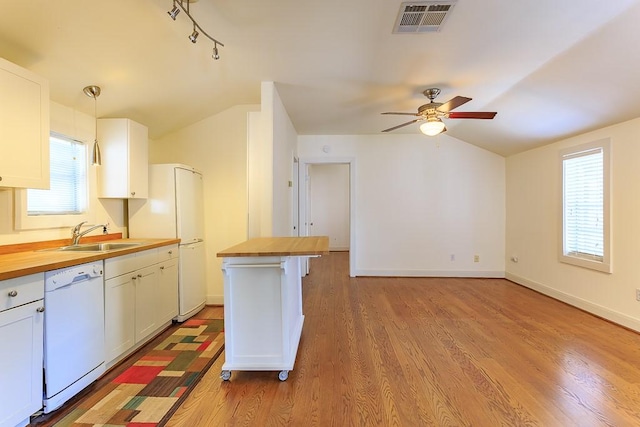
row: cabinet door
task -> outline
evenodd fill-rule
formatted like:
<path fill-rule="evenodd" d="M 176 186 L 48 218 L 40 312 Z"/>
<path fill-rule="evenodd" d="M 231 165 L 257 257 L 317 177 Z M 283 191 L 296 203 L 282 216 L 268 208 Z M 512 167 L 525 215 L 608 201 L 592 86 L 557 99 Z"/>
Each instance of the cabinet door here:
<path fill-rule="evenodd" d="M 98 170 L 98 197 L 107 198 L 148 198 L 148 130 L 145 126 L 127 119 L 116 118 L 98 119 L 98 139 L 101 147 L 102 163 Z"/>
<path fill-rule="evenodd" d="M 148 197 L 148 130 L 145 126 L 129 120 L 129 154 L 130 158 L 129 163 L 129 181 L 128 198 L 144 199 Z"/>
<path fill-rule="evenodd" d="M 0 425 L 14 426 L 26 420 L 42 407 L 43 381 L 42 377 L 43 355 L 43 314 L 37 310 L 44 306 L 42 299 L 19 307 L 0 312 L 0 378 Z"/>
<path fill-rule="evenodd" d="M 178 315 L 178 260 L 171 260 L 160 264 L 158 272 L 159 276 L 158 278 L 157 303 L 158 325 L 171 320 Z"/>
<path fill-rule="evenodd" d="M 105 360 L 107 363 L 115 359 L 134 346 L 135 342 L 134 327 L 135 323 L 135 299 L 136 295 L 134 286 L 133 273 L 105 280 Z"/>
<path fill-rule="evenodd" d="M 135 287 L 135 342 L 138 343 L 155 331 L 157 327 L 156 321 L 158 308 L 156 307 L 157 293 L 157 266 L 151 266 L 135 271 L 132 275 L 134 279 Z"/>
<path fill-rule="evenodd" d="M 49 86 L 46 80 L 18 66 L 0 58 L 0 124 L 0 183 L 0 187 L 49 188 Z"/>

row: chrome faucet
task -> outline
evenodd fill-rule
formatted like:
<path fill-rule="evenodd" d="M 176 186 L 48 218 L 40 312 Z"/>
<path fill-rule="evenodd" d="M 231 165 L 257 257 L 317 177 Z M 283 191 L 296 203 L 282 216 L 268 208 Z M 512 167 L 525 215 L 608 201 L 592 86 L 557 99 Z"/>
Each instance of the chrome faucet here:
<path fill-rule="evenodd" d="M 107 234 L 107 224 L 101 225 L 96 225 L 84 231 L 80 232 L 81 226 L 88 221 L 83 221 L 75 226 L 72 231 L 72 240 L 71 245 L 75 245 L 79 244 L 80 238 L 85 235 L 94 230 L 103 227 L 103 234 Z"/>

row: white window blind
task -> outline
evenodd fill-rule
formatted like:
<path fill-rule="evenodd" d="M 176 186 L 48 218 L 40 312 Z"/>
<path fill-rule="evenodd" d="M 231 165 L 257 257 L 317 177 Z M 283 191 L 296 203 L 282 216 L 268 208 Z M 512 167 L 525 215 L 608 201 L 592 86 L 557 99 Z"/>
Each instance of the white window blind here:
<path fill-rule="evenodd" d="M 27 209 L 28 215 L 70 215 L 86 213 L 87 207 L 87 163 L 86 146 L 82 143 L 61 136 L 51 135 L 50 140 L 50 190 L 27 189 Z"/>
<path fill-rule="evenodd" d="M 597 148 L 569 154 L 563 156 L 563 195 L 564 255 L 603 262 L 604 251 L 604 155 L 602 146 Z"/>

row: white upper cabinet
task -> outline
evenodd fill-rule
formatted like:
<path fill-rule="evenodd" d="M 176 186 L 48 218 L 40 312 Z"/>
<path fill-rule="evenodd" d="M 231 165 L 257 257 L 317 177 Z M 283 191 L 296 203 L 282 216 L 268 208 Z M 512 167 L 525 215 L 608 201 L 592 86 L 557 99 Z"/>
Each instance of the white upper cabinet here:
<path fill-rule="evenodd" d="M 0 187 L 37 188 L 49 188 L 49 85 L 47 80 L 31 72 L 5 60 L 0 57 L 0 153 Z"/>
<path fill-rule="evenodd" d="M 98 169 L 98 197 L 106 198 L 143 199 L 148 197 L 148 128 L 129 119 L 121 118 L 114 119 L 98 119 L 98 139 L 102 156 L 102 164 Z"/>

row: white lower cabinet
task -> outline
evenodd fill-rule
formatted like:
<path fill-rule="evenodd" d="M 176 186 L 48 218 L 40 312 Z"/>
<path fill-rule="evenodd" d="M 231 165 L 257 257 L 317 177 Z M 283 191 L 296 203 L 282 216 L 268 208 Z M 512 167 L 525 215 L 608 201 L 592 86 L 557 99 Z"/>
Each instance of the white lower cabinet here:
<path fill-rule="evenodd" d="M 178 260 L 174 259 L 160 264 L 159 266 L 157 304 L 158 323 L 162 323 L 171 320 L 178 315 Z"/>
<path fill-rule="evenodd" d="M 136 275 L 132 278 L 135 285 L 135 338 L 136 342 L 140 342 L 153 333 L 158 326 L 157 319 L 157 314 L 158 308 L 155 302 L 157 293 L 161 291 L 158 287 L 157 274 L 158 266 L 151 266 L 135 271 Z"/>
<path fill-rule="evenodd" d="M 105 260 L 105 354 L 106 368 L 110 367 L 141 346 L 168 324 L 177 314 L 178 299 L 177 244 L 113 258 Z"/>
<path fill-rule="evenodd" d="M 135 289 L 133 281 L 129 274 L 105 280 L 105 361 L 107 364 L 126 352 L 134 346 L 135 342 L 134 330 L 135 314 Z"/>
<path fill-rule="evenodd" d="M 24 426 L 28 424 L 30 416 L 42 408 L 43 378 L 43 365 L 44 275 L 41 273 L 12 279 L 0 281 L 0 344 L 0 404 L 0 427 Z"/>

